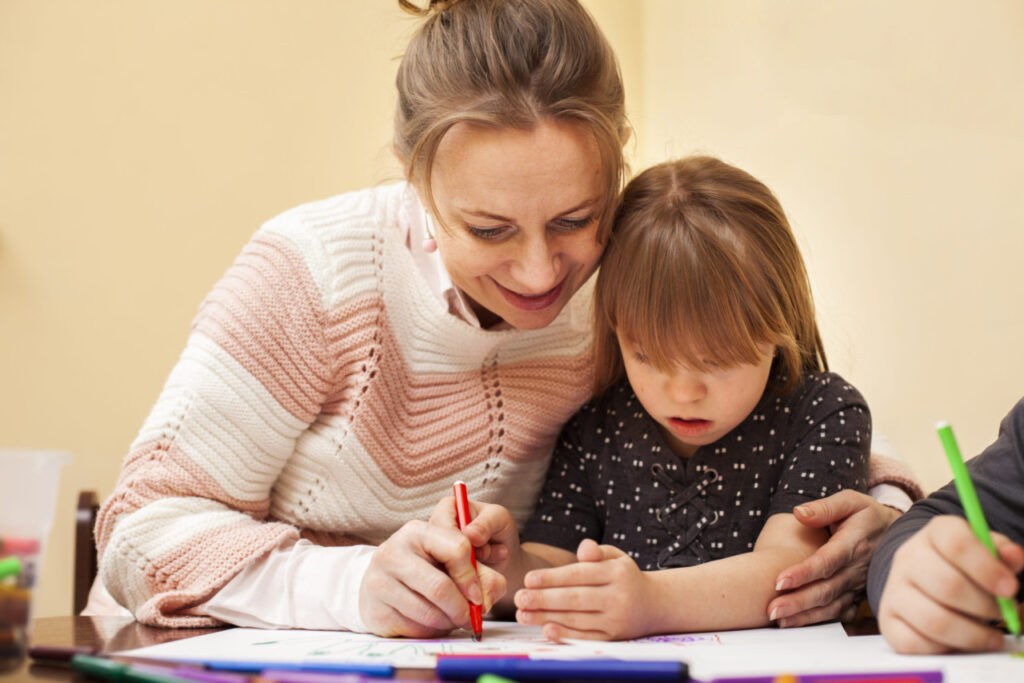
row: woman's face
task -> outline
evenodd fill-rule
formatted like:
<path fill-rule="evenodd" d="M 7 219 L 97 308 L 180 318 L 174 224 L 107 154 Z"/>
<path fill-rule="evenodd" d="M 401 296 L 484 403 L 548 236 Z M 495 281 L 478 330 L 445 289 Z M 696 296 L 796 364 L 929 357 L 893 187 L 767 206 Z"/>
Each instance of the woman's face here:
<path fill-rule="evenodd" d="M 485 328 L 503 321 L 518 329 L 538 329 L 550 324 L 595 269 L 603 248 L 597 241 L 599 219 L 607 201 L 602 181 L 600 155 L 591 132 L 581 124 L 546 120 L 530 130 L 490 128 L 463 122 L 451 128 L 438 146 L 432 173 L 432 191 L 442 226 L 435 234 L 440 256 L 454 284 L 472 301 L 473 307 Z"/>

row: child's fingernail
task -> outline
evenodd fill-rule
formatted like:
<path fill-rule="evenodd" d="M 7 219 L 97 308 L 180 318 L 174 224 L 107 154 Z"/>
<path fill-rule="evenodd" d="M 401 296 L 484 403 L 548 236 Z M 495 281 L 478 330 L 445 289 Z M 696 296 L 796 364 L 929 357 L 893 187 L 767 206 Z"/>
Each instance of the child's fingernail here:
<path fill-rule="evenodd" d="M 801 516 L 808 517 L 813 517 L 813 509 L 809 506 L 804 505 L 800 505 L 795 508 L 795 512 L 799 513 Z"/>
<path fill-rule="evenodd" d="M 996 590 L 996 594 L 1002 597 L 1012 597 L 1015 593 L 1015 582 L 1009 578 L 1005 578 L 997 582 Z"/>
<path fill-rule="evenodd" d="M 479 605 L 483 602 L 483 594 L 481 588 L 476 584 L 472 584 L 469 588 L 468 595 L 469 600 L 473 603 Z"/>

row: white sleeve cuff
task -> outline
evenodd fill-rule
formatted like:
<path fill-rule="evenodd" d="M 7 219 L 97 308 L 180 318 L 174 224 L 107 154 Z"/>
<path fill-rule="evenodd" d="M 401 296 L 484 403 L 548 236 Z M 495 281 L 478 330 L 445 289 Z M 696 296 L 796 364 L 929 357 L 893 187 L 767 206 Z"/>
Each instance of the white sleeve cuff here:
<path fill-rule="evenodd" d="M 202 606 L 208 615 L 237 626 L 260 628 L 296 628 L 324 630 L 368 631 L 359 614 L 360 587 L 375 546 L 324 547 L 302 540 L 296 542 L 288 541 L 242 571 Z"/>
<path fill-rule="evenodd" d="M 912 501 L 909 495 L 900 487 L 892 484 L 882 483 L 871 488 L 868 493 L 873 498 L 878 502 L 898 510 L 905 513 L 911 507 Z"/>

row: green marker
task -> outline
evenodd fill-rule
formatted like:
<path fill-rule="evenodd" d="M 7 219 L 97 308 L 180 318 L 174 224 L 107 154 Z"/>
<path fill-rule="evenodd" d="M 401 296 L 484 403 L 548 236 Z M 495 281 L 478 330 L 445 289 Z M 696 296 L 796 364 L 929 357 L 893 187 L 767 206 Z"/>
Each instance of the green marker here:
<path fill-rule="evenodd" d="M 994 556 L 999 557 L 991 537 L 989 526 L 984 515 L 974 487 L 951 427 L 947 421 L 937 423 L 936 428 L 952 470 L 956 490 L 966 513 L 966 517 L 976 537 Z M 1008 598 L 998 597 L 996 598 L 1009 631 L 1019 640 L 1021 636 L 1021 625 L 1015 601 Z"/>
<path fill-rule="evenodd" d="M 15 556 L 11 556 L 0 560 L 0 579 L 10 576 L 16 576 L 20 574 L 22 566 L 20 560 Z"/>
<path fill-rule="evenodd" d="M 133 669 L 130 665 L 105 658 L 81 654 L 76 654 L 72 657 L 71 664 L 72 669 L 81 672 L 87 676 L 111 681 L 127 683 L 192 683 L 180 677 Z"/>
<path fill-rule="evenodd" d="M 493 674 L 483 674 L 477 678 L 476 683 L 516 683 L 513 680 Z"/>

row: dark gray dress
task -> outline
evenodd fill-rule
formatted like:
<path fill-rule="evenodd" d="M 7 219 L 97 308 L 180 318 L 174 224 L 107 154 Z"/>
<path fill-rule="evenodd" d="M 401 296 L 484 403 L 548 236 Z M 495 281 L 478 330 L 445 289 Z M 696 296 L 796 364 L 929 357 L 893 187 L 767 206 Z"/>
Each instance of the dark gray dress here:
<path fill-rule="evenodd" d="M 559 438 L 536 509 L 522 534 L 522 540 L 550 544 L 573 552 L 585 537 L 625 550 L 645 570 L 692 565 L 750 551 L 766 520 L 773 514 L 792 511 L 793 506 L 849 488 L 864 490 L 872 426 L 868 407 L 858 391 L 835 373 L 812 373 L 791 393 L 779 396 L 768 390 L 747 419 L 718 442 L 699 448 L 689 460 L 675 455 L 625 380 L 582 408 L 567 424 Z M 769 386 L 779 379 L 773 374 Z"/>

